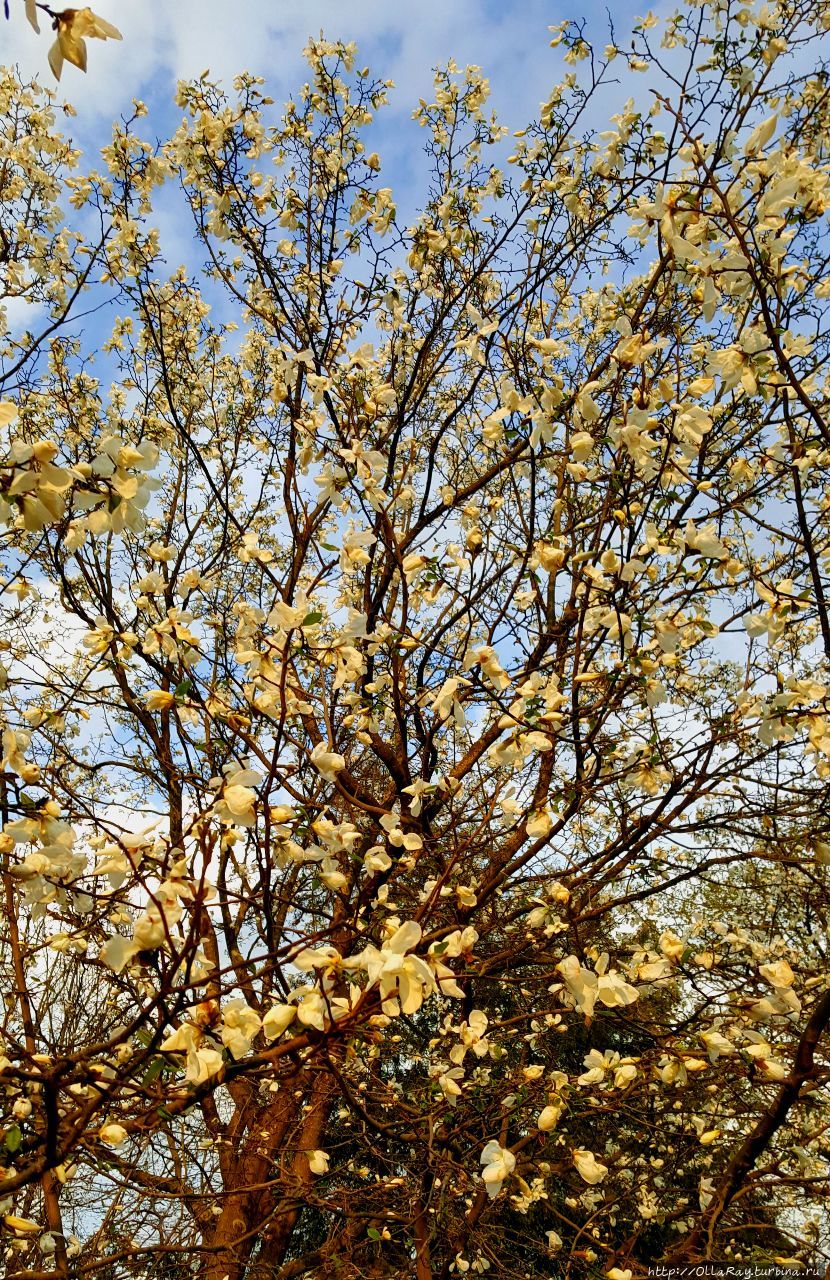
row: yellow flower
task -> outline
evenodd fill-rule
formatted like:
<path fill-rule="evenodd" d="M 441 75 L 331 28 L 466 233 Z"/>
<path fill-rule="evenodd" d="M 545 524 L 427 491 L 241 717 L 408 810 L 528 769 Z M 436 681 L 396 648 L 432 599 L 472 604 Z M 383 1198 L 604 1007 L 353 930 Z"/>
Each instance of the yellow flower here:
<path fill-rule="evenodd" d="M 328 1173 L 330 1156 L 325 1151 L 318 1149 L 308 1152 L 308 1163 L 310 1172 L 318 1176 Z"/>
<path fill-rule="evenodd" d="M 6 1227 L 17 1234 L 33 1234 L 42 1230 L 41 1226 L 37 1222 L 10 1214 L 6 1214 L 3 1220 Z"/>
<path fill-rule="evenodd" d="M 228 1048 L 233 1058 L 238 1059 L 242 1057 L 249 1051 L 253 1039 L 261 1027 L 261 1020 L 255 1010 L 251 1008 L 244 999 L 234 999 L 227 1004 L 223 1012 L 223 1024 L 220 1033 L 223 1044 Z"/>
<path fill-rule="evenodd" d="M 296 1008 L 290 1005 L 276 1004 L 269 1009 L 262 1020 L 262 1029 L 267 1040 L 277 1039 L 290 1025 L 296 1017 Z"/>
<path fill-rule="evenodd" d="M 608 1168 L 596 1160 L 595 1156 L 589 1150 L 576 1148 L 572 1150 L 573 1163 L 581 1178 L 590 1185 L 595 1185 L 603 1180 L 607 1174 Z"/>
<path fill-rule="evenodd" d="M 174 694 L 170 692 L 157 689 L 149 691 L 146 695 L 144 699 L 147 709 L 152 711 L 159 710 L 167 710 L 175 704 L 176 699 Z"/>
<path fill-rule="evenodd" d="M 776 962 L 764 964 L 759 967 L 759 973 L 774 987 L 787 988 L 793 985 L 794 979 L 794 974 L 789 964 L 784 958 Z"/>
<path fill-rule="evenodd" d="M 553 828 L 553 820 L 550 814 L 545 808 L 532 813 L 525 826 L 526 833 L 532 838 L 541 838 L 547 836 Z"/>
<path fill-rule="evenodd" d="M 345 759 L 341 754 L 328 751 L 323 743 L 318 743 L 310 754 L 310 761 L 325 780 L 333 781 L 337 774 L 345 768 Z"/>
<path fill-rule="evenodd" d="M 121 33 L 111 24 L 97 15 L 89 8 L 67 9 L 57 14 L 55 19 L 56 39 L 49 52 L 48 61 L 56 79 L 60 79 L 64 61 L 69 62 L 85 72 L 87 67 L 86 37 L 122 40 Z"/>
<path fill-rule="evenodd" d="M 537 1126 L 541 1132 L 549 1132 L 555 1128 L 561 1116 L 563 1109 L 563 1105 L 560 1101 L 547 1106 L 542 1110 L 537 1118 Z"/>
<path fill-rule="evenodd" d="M 117 1123 L 110 1123 L 103 1126 L 99 1133 L 101 1139 L 105 1144 L 115 1146 L 123 1144 L 127 1140 L 128 1134 L 126 1129 L 121 1125 Z"/>
<path fill-rule="evenodd" d="M 492 1139 L 485 1147 L 480 1158 L 480 1163 L 484 1167 L 481 1175 L 490 1199 L 494 1199 L 501 1190 L 503 1183 L 515 1169 L 516 1157 L 508 1149 L 504 1148 L 496 1141 Z"/>
<path fill-rule="evenodd" d="M 233 784 L 226 787 L 222 795 L 220 816 L 223 821 L 232 824 L 238 823 L 247 826 L 253 826 L 255 821 L 254 808 L 257 794 L 249 787 Z"/>

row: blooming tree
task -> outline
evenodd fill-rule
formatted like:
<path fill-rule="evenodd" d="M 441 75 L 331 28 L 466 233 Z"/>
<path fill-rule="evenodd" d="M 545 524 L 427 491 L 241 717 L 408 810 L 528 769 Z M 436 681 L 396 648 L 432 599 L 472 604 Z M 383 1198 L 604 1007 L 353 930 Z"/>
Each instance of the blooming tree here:
<path fill-rule="evenodd" d="M 161 145 L 139 102 L 90 173 L 58 130 L 52 98 L 6 72 L 0 82 L 0 278 L 9 315 L 1 333 L 2 692 L 2 1239 L 8 1276 L 268 1280 L 307 1276 L 640 1275 L 651 1262 L 706 1258 L 827 1260 L 820 1206 L 828 1188 L 828 705 L 830 164 L 826 8 L 816 0 L 689 6 L 601 51 L 571 22 L 553 31 L 567 70 L 529 126 L 510 138 L 489 111 L 482 73 L 448 64 L 417 111 L 429 169 L 419 214 L 402 220 L 370 139 L 390 86 L 360 68 L 351 45 L 312 41 L 309 81 L 278 117 L 259 80 L 243 74 L 229 96 L 207 78 L 179 87 L 180 127 Z M 191 229 L 198 257 L 181 267 L 164 254 L 171 202 Z"/>

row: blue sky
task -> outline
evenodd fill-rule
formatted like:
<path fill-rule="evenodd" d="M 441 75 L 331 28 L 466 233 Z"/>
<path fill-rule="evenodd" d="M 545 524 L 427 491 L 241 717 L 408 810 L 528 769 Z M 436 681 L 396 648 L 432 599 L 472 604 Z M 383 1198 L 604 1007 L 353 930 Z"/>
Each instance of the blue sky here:
<path fill-rule="evenodd" d="M 424 134 L 411 118 L 420 98 L 432 98 L 433 68 L 453 58 L 461 67 L 476 63 L 491 82 L 492 104 L 510 131 L 524 128 L 566 70 L 561 51 L 550 48 L 550 27 L 570 16 L 585 18 L 587 34 L 601 50 L 608 41 L 608 15 L 603 0 L 590 0 L 569 11 L 560 0 L 244 0 L 92 0 L 95 11 L 122 30 L 123 42 L 88 40 L 88 74 L 68 64 L 57 87 L 46 59 L 53 37 L 48 16 L 42 15 L 39 35 L 26 23 L 24 0 L 9 0 L 11 21 L 0 20 L 0 63 L 17 65 L 24 78 L 37 78 L 76 108 L 76 118 L 59 117 L 59 126 L 86 155 L 81 167 L 98 167 L 97 150 L 110 141 L 112 122 L 131 113 L 132 100 L 140 97 L 149 107 L 149 118 L 139 125 L 142 135 L 163 140 L 174 132 L 182 114 L 173 101 L 177 80 L 197 77 L 206 70 L 229 86 L 242 69 L 262 75 L 277 111 L 308 77 L 302 51 L 310 35 L 357 42 L 360 64 L 394 83 L 389 105 L 364 141 L 383 158 L 383 183 L 393 188 L 400 221 L 406 226 L 425 202 Z M 190 222 L 175 192 L 164 190 L 156 194 L 153 220 L 161 231 L 167 263 L 194 265 Z M 592 124 L 601 130 L 628 95 L 648 93 L 647 77 L 631 75 L 620 58 L 616 66 L 627 84 L 610 86 L 592 107 Z M 613 13 L 618 41 L 625 42 L 636 16 L 648 11 L 642 0 L 622 0 Z M 9 320 L 31 322 L 30 314 L 20 317 L 12 305 Z"/>
<path fill-rule="evenodd" d="M 243 68 L 265 75 L 271 94 L 281 103 L 305 77 L 301 51 L 308 36 L 324 31 L 327 37 L 358 41 L 362 63 L 397 82 L 392 104 L 401 158 L 418 139 L 405 123 L 418 99 L 430 93 L 432 66 L 453 57 L 461 64 L 478 63 L 491 80 L 494 105 L 511 129 L 521 128 L 563 70 L 559 55 L 549 47 L 549 26 L 569 16 L 583 16 L 601 48 L 607 38 L 606 6 L 591 0 L 576 11 L 549 0 L 350 0 L 344 4 L 333 0 L 95 0 L 94 9 L 122 30 L 123 44 L 90 42 L 88 76 L 67 65 L 59 90 L 79 111 L 72 132 L 88 150 L 107 140 L 110 121 L 127 110 L 133 96 L 145 99 L 156 121 L 172 120 L 171 99 L 177 79 L 199 75 L 205 68 L 228 81 Z M 0 62 L 18 63 L 23 73 L 53 83 L 45 58 L 51 37 L 46 17 L 39 37 L 25 23 L 23 0 L 11 0 L 12 22 L 0 22 Z M 633 17 L 648 7 L 626 0 L 613 11 L 619 37 L 623 37 Z"/>

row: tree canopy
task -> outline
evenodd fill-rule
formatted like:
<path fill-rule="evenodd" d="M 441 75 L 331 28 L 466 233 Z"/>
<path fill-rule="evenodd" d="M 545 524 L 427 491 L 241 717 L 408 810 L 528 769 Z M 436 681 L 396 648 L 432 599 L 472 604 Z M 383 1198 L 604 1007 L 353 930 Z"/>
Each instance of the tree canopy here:
<path fill-rule="evenodd" d="M 143 103 L 133 105 L 92 170 L 63 132 L 54 95 L 6 70 L 0 78 L 0 497 L 2 816 L 0 1212 L 8 1278 L 286 1280 L 294 1277 L 641 1276 L 656 1262 L 719 1258 L 828 1264 L 830 1171 L 828 930 L 830 843 L 830 415 L 830 116 L 827 7 L 819 0 L 691 3 L 604 46 L 579 22 L 552 29 L 566 72 L 528 126 L 511 135 L 490 111 L 483 72 L 448 63 L 416 110 L 427 165 L 417 213 L 403 218 L 371 140 L 392 85 L 363 69 L 351 44 L 311 40 L 308 82 L 279 110 L 260 79 L 243 73 L 229 91 L 205 76 L 178 88 L 181 123 L 165 141 Z M 86 9 L 56 16 L 66 41 L 119 32 Z"/>

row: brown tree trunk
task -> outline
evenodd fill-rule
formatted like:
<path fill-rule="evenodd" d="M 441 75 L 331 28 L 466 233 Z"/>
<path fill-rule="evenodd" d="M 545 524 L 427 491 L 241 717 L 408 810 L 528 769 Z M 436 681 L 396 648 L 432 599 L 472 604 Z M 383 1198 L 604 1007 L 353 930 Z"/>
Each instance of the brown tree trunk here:
<path fill-rule="evenodd" d="M 318 1148 L 336 1090 L 336 1081 L 323 1072 L 314 1081 L 305 1113 L 303 1109 L 305 1098 L 296 1098 L 288 1082 L 249 1127 L 238 1149 L 223 1166 L 224 1198 L 214 1224 L 204 1233 L 202 1244 L 206 1252 L 204 1280 L 269 1280 L 275 1267 L 282 1264 L 303 1206 L 303 1199 L 315 1179 L 308 1167 L 307 1151 Z M 280 1161 L 281 1152 L 286 1151 L 286 1160 Z M 251 1256 L 258 1245 L 256 1259 Z"/>
<path fill-rule="evenodd" d="M 260 1234 L 258 1254 L 247 1276 L 247 1280 L 271 1280 L 277 1267 L 284 1262 L 293 1233 L 315 1179 L 309 1168 L 307 1153 L 320 1147 L 327 1120 L 337 1092 L 336 1080 L 329 1074 L 321 1073 L 315 1080 L 311 1091 L 310 1104 L 302 1119 L 295 1149 L 284 1175 L 285 1190 L 290 1193 L 285 1199 L 282 1212 L 278 1203 L 274 1204 L 271 1191 L 260 1193 L 257 1216 L 267 1223 Z"/>

